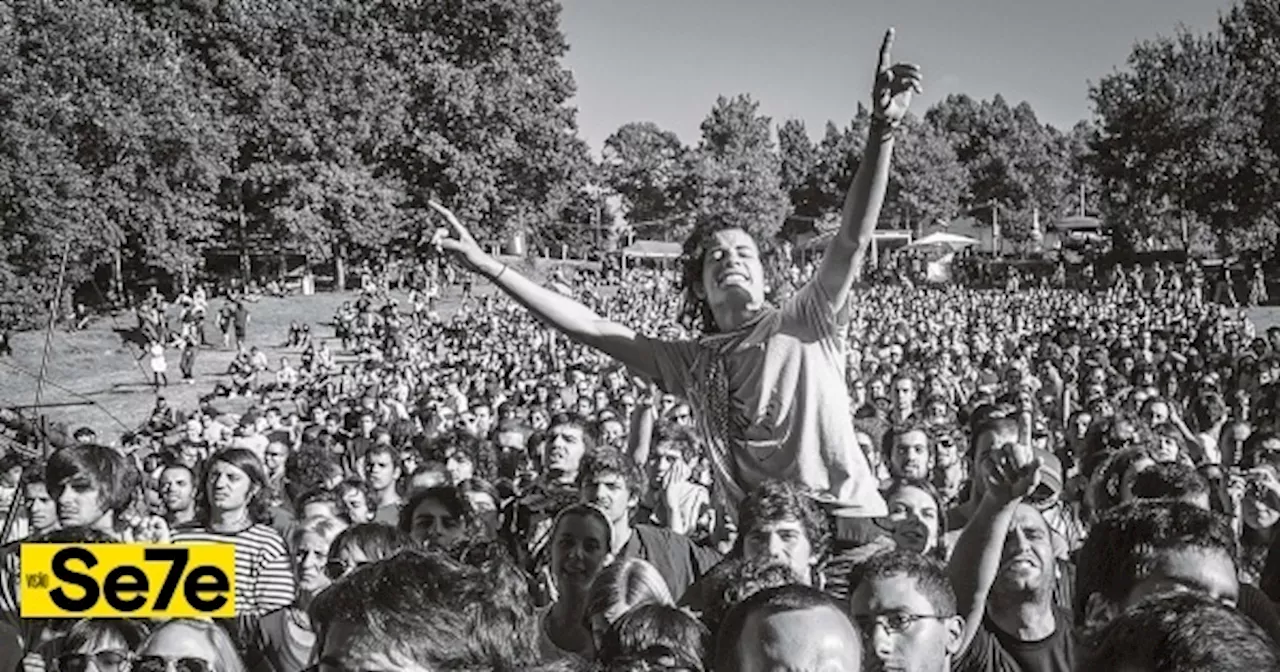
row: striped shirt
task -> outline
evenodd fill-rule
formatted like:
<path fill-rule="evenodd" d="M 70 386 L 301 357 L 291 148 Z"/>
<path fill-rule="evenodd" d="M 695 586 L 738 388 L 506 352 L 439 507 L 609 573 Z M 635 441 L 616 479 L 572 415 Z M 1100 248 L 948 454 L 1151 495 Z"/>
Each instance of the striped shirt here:
<path fill-rule="evenodd" d="M 267 525 L 257 524 L 237 534 L 226 534 L 199 527 L 175 531 L 171 538 L 174 543 L 232 543 L 236 549 L 236 579 L 235 595 L 237 616 L 256 616 L 290 605 L 295 601 L 295 580 L 291 560 L 284 541 L 279 532 Z"/>

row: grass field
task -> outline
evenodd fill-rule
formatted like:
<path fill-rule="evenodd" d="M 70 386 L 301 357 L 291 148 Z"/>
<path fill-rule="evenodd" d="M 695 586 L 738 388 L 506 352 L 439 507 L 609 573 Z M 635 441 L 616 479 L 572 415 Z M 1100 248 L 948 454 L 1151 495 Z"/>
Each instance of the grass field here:
<path fill-rule="evenodd" d="M 100 318 L 83 331 L 70 333 L 56 328 L 51 339 L 43 404 L 86 402 L 80 406 L 47 408 L 48 418 L 76 427 L 84 425 L 93 428 L 101 437 L 117 438 L 121 432 L 136 428 L 146 420 L 155 401 L 148 365 L 138 346 L 126 343 L 123 335 L 137 325 L 131 312 L 111 318 Z M 251 306 L 251 319 L 246 342 L 266 351 L 274 369 L 283 355 L 296 364 L 300 351 L 283 347 L 291 321 L 312 324 L 313 336 L 331 339 L 333 332 L 329 322 L 341 302 L 356 298 L 352 292 L 264 299 Z M 41 331 L 14 335 L 14 356 L 0 359 L 0 408 L 34 404 L 45 333 Z M 220 347 L 220 335 L 210 326 L 210 338 L 218 347 L 202 349 L 197 359 L 195 385 L 182 384 L 177 351 L 168 352 L 170 385 L 160 391 L 174 407 L 188 411 L 197 405 L 199 397 L 210 392 L 225 371 L 235 352 Z M 1260 330 L 1280 323 L 1280 306 L 1255 310 L 1252 317 Z M 217 406 L 225 412 L 241 412 L 248 402 L 219 400 Z M 223 305 L 221 298 L 210 301 L 210 315 Z M 456 301 L 450 297 L 443 304 L 443 312 L 449 313 Z M 490 290 L 488 283 L 477 283 L 478 294 Z"/>

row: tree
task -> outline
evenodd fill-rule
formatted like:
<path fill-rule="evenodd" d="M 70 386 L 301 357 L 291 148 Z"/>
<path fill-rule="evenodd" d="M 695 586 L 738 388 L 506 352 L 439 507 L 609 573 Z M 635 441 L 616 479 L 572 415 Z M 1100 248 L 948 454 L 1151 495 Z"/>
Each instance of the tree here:
<path fill-rule="evenodd" d="M 851 185 L 865 147 L 866 134 L 859 134 L 858 129 L 864 130 L 869 126 L 870 112 L 859 103 L 858 114 L 848 127 L 838 128 L 834 122 L 828 121 L 824 133 L 815 150 L 815 161 L 810 181 L 810 197 L 807 201 L 807 210 L 799 214 L 818 218 L 840 212 L 847 192 Z"/>
<path fill-rule="evenodd" d="M 797 119 L 788 119 L 778 130 L 778 145 L 780 160 L 780 179 L 782 187 L 788 194 L 793 213 L 814 218 L 822 213 L 815 211 L 820 201 L 814 181 L 814 173 L 818 158 L 817 149 L 810 138 L 803 122 Z"/>
<path fill-rule="evenodd" d="M 662 129 L 652 122 L 632 122 L 622 126 L 605 140 L 602 152 L 602 171 L 606 185 L 623 198 L 627 217 L 636 234 L 644 238 L 663 237 L 671 228 L 670 218 L 677 214 L 681 188 L 683 184 L 687 150 L 673 132 Z"/>
<path fill-rule="evenodd" d="M 102 0 L 90 0 L 65 6 L 23 1 L 4 4 L 0 13 L 0 94 L 5 110 L 0 119 L 0 225 L 6 233 L 0 246 L 5 282 L 33 283 L 35 294 L 50 294 L 64 249 L 72 250 L 67 275 L 70 288 L 89 278 L 97 266 L 117 259 L 122 267 L 146 274 L 153 269 L 176 277 L 192 271 L 201 245 L 215 234 L 217 224 L 214 195 L 227 166 L 228 136 L 204 85 L 170 35 L 149 26 L 125 6 Z"/>
<path fill-rule="evenodd" d="M 897 136 L 885 204 L 881 217 L 882 221 L 896 223 L 898 227 L 920 230 L 939 220 L 948 221 L 956 216 L 967 193 L 968 176 L 946 137 L 931 125 L 913 116 L 908 116 Z"/>
<path fill-rule="evenodd" d="M 1145 243 L 1169 245 L 1178 240 L 1182 222 L 1202 222 L 1223 236 L 1252 226 L 1270 210 L 1269 185 L 1274 183 L 1274 156 L 1260 139 L 1263 123 L 1255 108 L 1253 74 L 1244 72 L 1218 35 L 1196 35 L 1184 30 L 1175 35 L 1138 43 L 1129 57 L 1128 68 L 1101 79 L 1089 92 L 1101 124 L 1092 159 L 1103 188 L 1105 213 L 1114 224 L 1117 244 L 1131 249 Z"/>
<path fill-rule="evenodd" d="M 720 97 L 702 124 L 702 141 L 689 157 L 683 201 L 690 225 L 697 226 L 720 223 L 731 223 L 748 231 L 762 247 L 769 244 L 780 227 L 788 208 L 787 196 L 780 183 L 780 164 L 771 135 L 771 119 L 759 114 L 758 104 L 748 96 L 740 95 L 733 98 Z"/>
<path fill-rule="evenodd" d="M 1063 214 L 1072 185 L 1069 154 L 1059 131 L 1039 122 L 1031 106 L 1024 102 L 1012 108 L 999 94 L 989 101 L 977 101 L 965 95 L 951 95 L 927 111 L 926 120 L 948 138 L 958 159 L 969 175 L 967 208 L 999 208 L 1002 236 L 1021 242 L 1028 241 L 1032 232 L 1032 222 L 1038 211 L 1043 221 Z"/>

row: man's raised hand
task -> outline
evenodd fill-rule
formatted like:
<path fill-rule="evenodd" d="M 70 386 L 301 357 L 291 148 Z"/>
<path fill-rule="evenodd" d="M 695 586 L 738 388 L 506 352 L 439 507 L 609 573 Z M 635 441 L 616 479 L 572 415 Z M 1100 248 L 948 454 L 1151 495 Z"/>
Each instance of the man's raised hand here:
<path fill-rule="evenodd" d="M 892 63 L 891 51 L 896 31 L 891 27 L 886 32 L 880 51 L 872 98 L 873 104 L 873 116 L 894 125 L 900 122 L 906 114 L 913 94 L 922 92 L 922 77 L 920 67 L 914 64 Z"/>
<path fill-rule="evenodd" d="M 451 210 L 433 201 L 429 201 L 429 206 L 443 217 L 447 221 L 447 226 L 438 228 L 432 238 L 431 243 L 438 252 L 446 252 L 455 258 L 463 262 L 470 270 L 479 271 L 487 255 Z"/>
<path fill-rule="evenodd" d="M 982 468 L 988 491 L 1000 501 L 1006 503 L 1025 498 L 1039 486 L 1041 478 L 1040 474 L 1041 462 L 1030 446 L 1020 442 L 1012 442 L 1001 446 L 993 447 L 984 458 Z"/>

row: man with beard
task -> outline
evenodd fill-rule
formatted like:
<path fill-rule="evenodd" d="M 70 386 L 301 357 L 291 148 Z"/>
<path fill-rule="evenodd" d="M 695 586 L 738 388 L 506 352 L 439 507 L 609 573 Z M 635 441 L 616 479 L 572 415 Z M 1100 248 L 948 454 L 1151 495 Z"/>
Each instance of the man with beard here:
<path fill-rule="evenodd" d="M 965 648 L 954 669 L 965 672 L 1008 671 L 1043 672 L 1070 672 L 1073 668 L 1075 643 L 1070 612 L 1055 606 L 1056 563 L 1050 528 L 1039 511 L 1025 501 L 1041 485 L 1041 462 L 1031 447 L 1015 440 L 994 444 L 980 459 L 978 471 L 985 484 L 984 492 L 972 519 L 959 538 L 948 568 L 965 624 L 962 641 Z"/>
<path fill-rule="evenodd" d="M 188 467 L 182 464 L 174 464 L 163 469 L 159 477 L 159 489 L 165 511 L 164 518 L 172 530 L 181 525 L 193 523 L 195 516 L 195 473 Z"/>
<path fill-rule="evenodd" d="M 561 413 L 550 419 L 542 449 L 544 454 L 534 457 L 540 468 L 540 478 L 504 511 L 502 527 L 507 538 L 513 541 L 512 553 L 528 571 L 536 571 L 535 560 L 545 546 L 551 531 L 551 525 L 560 510 L 578 501 L 579 495 L 577 484 L 580 465 L 584 455 L 595 448 L 595 438 L 588 430 L 588 422 L 577 416 Z"/>
<path fill-rule="evenodd" d="M 933 465 L 933 453 L 929 434 L 923 426 L 912 423 L 895 427 L 887 436 L 890 473 L 894 478 L 929 481 Z"/>

